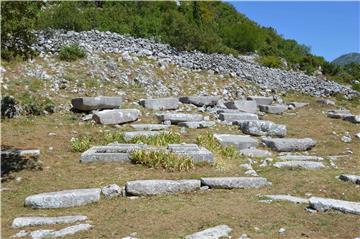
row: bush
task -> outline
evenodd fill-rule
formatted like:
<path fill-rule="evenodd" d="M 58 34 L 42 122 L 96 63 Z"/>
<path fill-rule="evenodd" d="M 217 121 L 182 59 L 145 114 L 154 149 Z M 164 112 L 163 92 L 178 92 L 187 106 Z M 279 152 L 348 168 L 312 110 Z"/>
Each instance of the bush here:
<path fill-rule="evenodd" d="M 23 112 L 27 115 L 42 115 L 47 112 L 50 113 L 54 113 L 55 109 L 55 105 L 53 101 L 50 98 L 46 97 L 31 95 L 27 93 L 19 97 L 20 105 L 22 106 Z"/>
<path fill-rule="evenodd" d="M 77 45 L 73 44 L 62 47 L 61 50 L 60 48 L 59 55 L 60 59 L 66 61 L 74 61 L 80 58 L 82 58 L 86 56 L 86 52 Z"/>
<path fill-rule="evenodd" d="M 357 91 L 360 92 L 360 84 L 358 83 L 356 83 L 352 85 L 352 89 Z"/>
<path fill-rule="evenodd" d="M 275 68 L 282 68 L 283 66 L 283 64 L 280 58 L 276 56 L 261 56 L 259 62 L 260 60 L 260 64 L 266 67 Z"/>
<path fill-rule="evenodd" d="M 152 168 L 157 168 L 155 169 L 161 168 L 171 172 L 176 171 L 187 171 L 195 167 L 194 166 L 192 159 L 188 157 L 175 154 L 164 151 L 151 151 L 141 150 L 137 150 L 130 153 L 130 158 L 132 162 L 136 164 L 140 164 Z"/>
<path fill-rule="evenodd" d="M 73 138 L 70 140 L 71 148 L 73 152 L 83 152 L 90 148 L 91 145 L 90 144 L 91 141 L 89 137 L 84 136 L 84 137 L 77 138 Z"/>

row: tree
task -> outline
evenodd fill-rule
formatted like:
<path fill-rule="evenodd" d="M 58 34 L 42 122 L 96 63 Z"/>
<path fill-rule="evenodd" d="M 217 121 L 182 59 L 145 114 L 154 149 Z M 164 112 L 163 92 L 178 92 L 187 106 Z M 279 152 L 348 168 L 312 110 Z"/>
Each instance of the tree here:
<path fill-rule="evenodd" d="M 9 60 L 15 57 L 19 56 L 25 59 L 32 57 L 35 53 L 31 46 L 35 40 L 34 34 L 32 33 L 37 15 L 40 10 L 43 3 L 39 2 L 24 2 L 16 1 L 18 2 L 13 2 L 1 1 L 1 55 L 2 59 Z"/>

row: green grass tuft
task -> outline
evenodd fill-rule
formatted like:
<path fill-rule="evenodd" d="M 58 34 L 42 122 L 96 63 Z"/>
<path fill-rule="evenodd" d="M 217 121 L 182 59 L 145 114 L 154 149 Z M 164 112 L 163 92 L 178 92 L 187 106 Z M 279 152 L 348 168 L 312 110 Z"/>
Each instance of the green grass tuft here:
<path fill-rule="evenodd" d="M 59 56 L 60 60 L 69 61 L 74 61 L 81 58 L 85 57 L 86 55 L 85 51 L 77 45 L 76 44 L 72 44 L 70 45 L 64 46 L 60 49 L 59 54 Z"/>
<path fill-rule="evenodd" d="M 187 171 L 194 168 L 194 164 L 191 158 L 184 156 L 175 154 L 165 151 L 153 151 L 141 150 L 131 151 L 130 155 L 131 161 L 136 164 L 140 164 L 147 167 L 159 169 L 160 168 L 173 172 L 176 171 Z"/>
<path fill-rule="evenodd" d="M 138 136 L 128 141 L 127 142 L 124 138 L 123 133 L 106 133 L 104 137 L 104 140 L 106 144 L 113 143 L 113 142 L 124 143 L 142 143 L 157 146 L 165 146 L 169 144 L 174 144 L 179 143 L 181 142 L 181 138 L 180 134 L 173 132 L 166 132 L 158 135 L 150 136 Z"/>
<path fill-rule="evenodd" d="M 85 137 L 76 138 L 72 138 L 70 141 L 71 148 L 73 152 L 83 152 L 90 148 L 91 146 L 91 141 L 89 137 L 83 136 Z"/>

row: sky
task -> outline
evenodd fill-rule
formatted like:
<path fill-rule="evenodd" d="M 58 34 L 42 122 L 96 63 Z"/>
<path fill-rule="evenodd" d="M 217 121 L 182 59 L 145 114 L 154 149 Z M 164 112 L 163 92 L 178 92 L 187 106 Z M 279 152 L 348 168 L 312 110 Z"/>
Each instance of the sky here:
<path fill-rule="evenodd" d="M 360 1 L 300 1 L 251 1 L 229 1 L 239 11 L 252 20 L 263 26 L 275 28 L 279 34 L 288 39 L 293 39 L 300 43 L 311 47 L 312 54 L 323 56 L 326 60 L 331 61 L 341 55 L 352 52 L 360 52 Z"/>

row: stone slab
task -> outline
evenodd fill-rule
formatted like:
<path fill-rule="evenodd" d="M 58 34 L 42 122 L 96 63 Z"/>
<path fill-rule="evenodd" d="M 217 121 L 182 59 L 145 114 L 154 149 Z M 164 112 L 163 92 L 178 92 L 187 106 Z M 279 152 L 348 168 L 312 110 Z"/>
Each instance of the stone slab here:
<path fill-rule="evenodd" d="M 185 239 L 217 239 L 225 237 L 227 237 L 232 230 L 229 226 L 225 225 L 221 225 L 214 227 L 203 230 L 204 231 L 197 232 L 193 234 L 185 236 Z"/>
<path fill-rule="evenodd" d="M 203 147 L 199 147 L 198 145 L 194 144 L 169 144 L 168 146 L 168 150 L 173 153 L 190 157 L 193 161 L 195 163 L 203 163 L 203 162 L 212 164 L 213 162 L 214 164 L 214 156 L 212 152 Z"/>
<path fill-rule="evenodd" d="M 354 202 L 341 200 L 325 198 L 317 197 L 311 197 L 309 200 L 310 207 L 317 210 L 318 211 L 323 212 L 328 210 L 331 209 L 340 211 L 344 213 L 348 213 L 353 214 L 360 215 L 360 202 Z"/>
<path fill-rule="evenodd" d="M 174 110 L 178 108 L 180 103 L 178 99 L 179 98 L 169 97 L 168 98 L 164 98 L 148 99 L 143 99 L 139 101 L 139 104 L 143 106 L 145 108 L 155 110 Z"/>
<path fill-rule="evenodd" d="M 322 161 L 323 159 L 322 157 L 310 155 L 294 155 L 289 154 L 285 155 L 282 155 L 277 157 L 278 160 L 293 161 Z"/>
<path fill-rule="evenodd" d="M 82 163 L 95 162 L 117 162 L 121 163 L 130 161 L 129 154 L 131 151 L 136 150 L 140 150 L 148 147 L 148 145 L 144 144 L 111 144 L 113 145 L 103 146 L 96 146 L 91 148 L 83 153 L 82 154 L 80 158 L 80 162 Z"/>
<path fill-rule="evenodd" d="M 219 115 L 219 119 L 222 121 L 231 122 L 235 122 L 251 120 L 258 120 L 258 116 L 255 114 L 243 112 L 240 112 L 236 113 L 220 113 Z"/>
<path fill-rule="evenodd" d="M 222 134 L 214 134 L 215 139 L 223 146 L 234 146 L 239 150 L 245 149 L 248 148 L 254 148 L 258 146 L 258 141 L 255 139 L 249 136 L 245 135 Z"/>
<path fill-rule="evenodd" d="M 348 110 L 344 109 L 341 109 L 337 110 L 331 110 L 327 111 L 326 116 L 327 114 L 327 117 L 331 118 L 340 119 L 344 119 L 345 117 L 352 116 L 351 112 Z"/>
<path fill-rule="evenodd" d="M 348 181 L 353 183 L 358 184 L 360 185 L 360 176 L 358 175 L 343 174 L 339 176 L 339 179 L 343 181 Z"/>
<path fill-rule="evenodd" d="M 211 127 L 215 125 L 215 122 L 213 121 L 197 121 L 195 122 L 182 122 L 178 123 L 178 127 L 179 126 L 185 127 L 193 129 L 200 128 L 207 128 Z"/>
<path fill-rule="evenodd" d="M 61 224 L 69 224 L 81 221 L 85 221 L 88 220 L 88 216 L 77 215 L 73 215 L 75 216 L 68 216 L 48 217 L 19 217 L 14 219 L 12 223 L 12 228 L 18 228 L 32 226 L 46 225 Z"/>
<path fill-rule="evenodd" d="M 250 100 L 257 101 L 255 102 L 259 105 L 271 105 L 273 102 L 273 97 L 257 96 L 248 96 L 247 99 Z"/>
<path fill-rule="evenodd" d="M 281 114 L 287 110 L 288 108 L 288 106 L 286 105 L 277 104 L 275 105 L 259 105 L 259 107 L 260 111 L 271 114 Z"/>
<path fill-rule="evenodd" d="M 273 164 L 274 167 L 281 168 L 288 168 L 293 169 L 297 168 L 308 169 L 317 169 L 324 168 L 325 166 L 324 164 L 320 162 L 306 161 L 284 161 L 282 162 L 277 162 Z"/>
<path fill-rule="evenodd" d="M 235 189 L 237 188 L 242 189 L 253 188 L 257 188 L 269 185 L 269 183 L 266 178 L 258 177 L 211 177 L 207 178 L 201 178 L 201 184 L 205 186 L 209 186 L 210 188 L 229 189 Z"/>
<path fill-rule="evenodd" d="M 129 141 L 137 137 L 151 137 L 159 135 L 166 133 L 169 133 L 166 131 L 133 131 L 131 132 L 124 132 L 123 135 L 125 141 Z"/>
<path fill-rule="evenodd" d="M 101 124 L 107 125 L 116 124 L 121 124 L 135 121 L 139 118 L 140 112 L 139 110 L 135 109 L 116 109 L 112 110 L 105 110 L 93 113 L 93 119 L 94 119 L 96 123 Z"/>
<path fill-rule="evenodd" d="M 252 113 L 256 113 L 257 111 L 257 105 L 256 101 L 252 100 L 234 100 L 236 101 L 225 102 L 225 106 L 229 109 L 235 109 L 243 112 Z"/>
<path fill-rule="evenodd" d="M 266 138 L 261 141 L 266 145 L 276 151 L 282 152 L 299 151 L 304 151 L 308 150 L 312 148 L 316 145 L 316 141 L 310 138 Z"/>
<path fill-rule="evenodd" d="M 243 149 L 239 151 L 241 155 L 243 155 L 247 157 L 262 158 L 269 157 L 273 154 L 270 151 L 264 150 L 253 148 L 246 148 L 248 149 Z"/>
<path fill-rule="evenodd" d="M 283 195 L 279 194 L 281 195 L 263 195 L 267 198 L 269 198 L 275 201 L 286 201 L 291 202 L 297 204 L 305 204 L 309 203 L 309 199 L 298 197 L 293 196 L 289 195 Z"/>
<path fill-rule="evenodd" d="M 127 182 L 125 186 L 126 194 L 136 196 L 149 196 L 163 194 L 169 194 L 189 192 L 199 190 L 201 185 L 199 180 L 137 180 L 135 181 L 131 181 Z"/>
<path fill-rule="evenodd" d="M 178 113 L 173 113 L 168 112 L 164 113 L 158 113 L 157 116 L 160 121 L 169 121 L 173 124 L 176 124 L 180 122 L 190 122 L 199 121 L 203 121 L 204 119 L 203 115 L 199 114 Z"/>
<path fill-rule="evenodd" d="M 68 190 L 53 192 L 43 193 L 30 196 L 25 199 L 25 206 L 33 208 L 64 208 L 80 206 L 96 202 L 100 200 L 100 194 L 101 190 L 98 188 L 93 188 L 89 189 L 78 189 Z"/>
<path fill-rule="evenodd" d="M 171 125 L 159 124 L 132 124 L 130 125 L 133 129 L 141 131 L 151 131 L 164 130 L 169 128 L 170 126 Z"/>
<path fill-rule="evenodd" d="M 104 109 L 115 109 L 120 107 L 122 103 L 123 102 L 122 97 L 99 96 L 97 97 L 84 97 L 72 99 L 71 102 L 73 106 L 76 110 L 83 111 L 99 110 Z"/>
<path fill-rule="evenodd" d="M 220 96 L 187 96 L 183 97 L 180 97 L 179 101 L 185 104 L 191 104 L 195 105 L 199 107 L 206 106 L 210 106 L 212 107 L 216 105 L 220 98 Z"/>
<path fill-rule="evenodd" d="M 345 120 L 356 124 L 360 123 L 360 115 L 348 115 L 350 116 L 345 116 L 344 119 Z"/>
<path fill-rule="evenodd" d="M 287 130 L 286 125 L 278 124 L 276 124 L 270 121 L 258 120 L 250 120 L 248 121 L 239 121 L 238 123 L 240 128 L 243 132 L 243 133 L 252 135 L 257 136 L 268 136 L 285 137 L 287 133 Z"/>
<path fill-rule="evenodd" d="M 80 224 L 76 225 L 73 225 L 57 231 L 53 230 L 37 230 L 30 233 L 27 235 L 34 239 L 51 238 L 57 238 L 64 237 L 76 234 L 76 233 L 81 231 L 85 231 L 89 230 L 92 226 L 89 224 Z"/>

